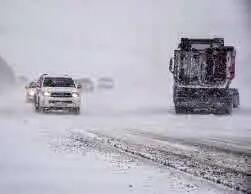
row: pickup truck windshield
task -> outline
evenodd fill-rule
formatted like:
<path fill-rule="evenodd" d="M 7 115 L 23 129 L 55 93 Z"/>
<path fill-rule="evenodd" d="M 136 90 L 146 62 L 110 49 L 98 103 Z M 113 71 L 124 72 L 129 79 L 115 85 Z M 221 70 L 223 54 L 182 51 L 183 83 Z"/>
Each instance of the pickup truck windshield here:
<path fill-rule="evenodd" d="M 75 87 L 75 84 L 72 78 L 68 78 L 56 77 L 46 77 L 43 83 L 43 86 L 46 87 Z"/>

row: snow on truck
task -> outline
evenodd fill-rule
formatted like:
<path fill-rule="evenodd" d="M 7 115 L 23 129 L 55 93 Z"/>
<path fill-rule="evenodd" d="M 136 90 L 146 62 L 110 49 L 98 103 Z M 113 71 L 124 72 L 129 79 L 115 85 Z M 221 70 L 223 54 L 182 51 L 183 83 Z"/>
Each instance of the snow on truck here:
<path fill-rule="evenodd" d="M 234 88 L 230 88 L 230 85 L 235 76 L 235 60 L 236 52 L 234 47 L 230 46 L 224 46 L 224 38 L 204 39 L 195 39 L 181 38 L 181 41 L 177 50 L 174 51 L 174 56 L 170 61 L 169 69 L 173 75 L 174 80 L 173 91 L 173 99 L 176 113 L 185 113 L 192 112 L 197 110 L 211 112 L 209 113 L 231 114 L 233 108 L 237 108 L 240 103 L 238 90 Z"/>

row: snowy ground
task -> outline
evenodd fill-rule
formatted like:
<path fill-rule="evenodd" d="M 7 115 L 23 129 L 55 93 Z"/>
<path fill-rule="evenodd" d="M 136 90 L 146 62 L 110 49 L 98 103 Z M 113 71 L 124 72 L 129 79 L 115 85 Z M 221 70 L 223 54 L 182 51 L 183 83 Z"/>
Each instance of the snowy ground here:
<path fill-rule="evenodd" d="M 225 145 L 244 153 L 248 152 L 248 142 L 247 138 L 250 132 L 249 123 L 249 115 L 242 114 L 242 110 L 238 110 L 233 116 L 194 115 L 188 116 L 176 116 L 173 112 L 172 108 L 168 109 L 154 105 L 147 107 L 131 108 L 129 104 L 119 111 L 116 107 L 116 103 L 111 106 L 110 102 L 101 106 L 98 100 L 108 95 L 113 95 L 111 91 L 89 94 L 87 104 L 83 102 L 83 110 L 81 115 L 53 114 L 36 114 L 33 110 L 31 104 L 25 104 L 23 94 L 20 90 L 1 97 L 7 103 L 1 104 L 0 113 L 1 117 L 0 144 L 0 193 L 12 194 L 21 193 L 109 193 L 183 193 L 187 192 L 194 193 L 238 193 L 228 187 L 208 181 L 197 176 L 193 176 L 176 169 L 168 167 L 121 150 L 115 149 L 108 145 L 96 142 L 93 134 L 97 133 L 133 142 L 155 145 L 163 145 L 176 148 L 182 145 L 179 140 L 175 143 L 167 138 L 175 138 L 190 142 L 214 143 L 225 149 Z M 87 141 L 83 143 L 74 141 L 69 143 L 69 137 L 77 133 L 86 134 Z M 232 123 L 239 122 L 234 125 L 224 126 L 226 119 Z M 178 151 L 192 148 L 186 144 Z M 242 162 L 239 171 L 246 167 Z M 227 160 L 227 164 L 231 165 L 233 161 Z M 188 121 L 201 121 L 201 124 Z M 238 126 L 239 132 L 233 131 Z M 156 137 L 163 138 L 156 141 Z M 219 140 L 223 136 L 225 141 Z"/>

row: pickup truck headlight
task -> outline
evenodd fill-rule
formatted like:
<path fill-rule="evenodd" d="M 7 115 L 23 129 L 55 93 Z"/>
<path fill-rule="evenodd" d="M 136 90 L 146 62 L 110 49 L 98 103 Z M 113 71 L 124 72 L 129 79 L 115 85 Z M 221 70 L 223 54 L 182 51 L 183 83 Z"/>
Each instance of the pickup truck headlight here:
<path fill-rule="evenodd" d="M 46 91 L 42 93 L 44 94 L 42 95 L 46 96 L 50 96 L 50 93 Z"/>
<path fill-rule="evenodd" d="M 27 93 L 31 96 L 34 96 L 35 92 L 33 91 L 29 91 L 29 93 Z"/>
<path fill-rule="evenodd" d="M 79 97 L 79 93 L 74 92 L 73 94 L 72 92 L 72 97 L 76 98 Z"/>

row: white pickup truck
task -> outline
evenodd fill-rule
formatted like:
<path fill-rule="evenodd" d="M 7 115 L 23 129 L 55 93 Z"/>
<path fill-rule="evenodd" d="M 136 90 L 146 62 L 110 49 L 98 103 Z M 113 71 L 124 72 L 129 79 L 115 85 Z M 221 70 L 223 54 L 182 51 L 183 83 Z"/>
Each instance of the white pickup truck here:
<path fill-rule="evenodd" d="M 68 76 L 52 76 L 45 74 L 39 78 L 35 94 L 34 102 L 35 110 L 38 112 L 46 112 L 52 110 L 67 110 L 74 113 L 79 114 L 80 112 L 80 106 L 81 102 L 80 93 L 76 85 L 76 84 L 72 78 Z"/>

